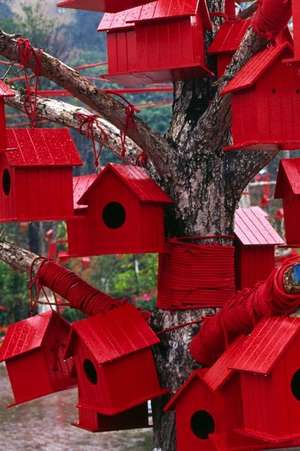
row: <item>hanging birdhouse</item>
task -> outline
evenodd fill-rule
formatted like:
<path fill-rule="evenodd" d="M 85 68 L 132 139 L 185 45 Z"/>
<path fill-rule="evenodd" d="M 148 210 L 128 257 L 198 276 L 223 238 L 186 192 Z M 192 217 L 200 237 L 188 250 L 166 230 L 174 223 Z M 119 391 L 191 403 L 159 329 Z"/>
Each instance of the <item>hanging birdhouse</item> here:
<path fill-rule="evenodd" d="M 268 48 L 255 55 L 237 74 L 222 91 L 222 95 L 231 94 L 232 121 L 232 130 L 233 144 L 225 148 L 225 150 L 233 150 L 242 148 L 255 149 L 263 149 L 274 148 L 291 150 L 300 148 L 300 117 L 298 113 L 300 106 L 300 80 L 293 68 L 283 62 L 292 52 L 291 46 L 285 42 Z"/>
<path fill-rule="evenodd" d="M 22 403 L 53 393 L 70 388 L 76 384 L 76 380 L 73 374 L 73 364 L 72 359 L 64 360 L 64 356 L 68 337 L 70 330 L 69 324 L 53 311 L 48 311 L 43 313 L 10 325 L 0 350 L 0 361 L 5 362 L 8 374 L 14 395 L 15 401 L 14 405 Z"/>
<path fill-rule="evenodd" d="M 89 429 L 104 430 L 107 426 L 108 416 L 112 416 L 110 425 L 114 428 L 118 415 L 144 403 L 148 400 L 162 395 L 166 391 L 160 387 L 152 353 L 151 347 L 160 341 L 150 328 L 139 311 L 131 305 L 124 305 L 116 309 L 73 323 L 66 356 L 74 359 L 78 376 L 79 400 L 79 426 Z M 102 427 L 101 419 L 105 420 Z"/>
<path fill-rule="evenodd" d="M 178 391 L 165 407 L 166 411 L 176 410 L 176 451 L 208 451 L 251 450 L 256 449 L 259 442 L 254 439 L 248 439 L 237 434 L 235 430 L 242 427 L 243 423 L 242 401 L 239 377 L 230 367 L 232 359 L 236 357 L 243 337 L 231 345 L 211 368 L 207 370 L 202 369 L 194 371 L 188 380 Z"/>
<path fill-rule="evenodd" d="M 132 165 L 108 164 L 93 181 L 77 202 L 80 208 L 76 208 L 74 218 L 67 221 L 69 252 L 70 256 L 79 256 L 126 253 L 160 252 L 164 247 L 164 207 L 173 202 L 147 174 L 143 169 Z M 75 193 L 79 193 L 76 188 Z"/>
<path fill-rule="evenodd" d="M 131 8 L 147 3 L 152 0 L 90 0 L 62 0 L 57 3 L 57 7 L 83 10 L 87 11 L 106 12 L 114 13 Z"/>
<path fill-rule="evenodd" d="M 249 208 L 240 208 L 236 210 L 235 217 L 234 230 L 236 238 L 235 257 L 236 288 L 239 290 L 248 287 L 253 287 L 259 281 L 266 279 L 275 267 L 275 246 L 285 244 L 284 240 L 277 233 L 268 220 L 267 215 L 260 207 L 251 207 Z"/>
<path fill-rule="evenodd" d="M 300 434 L 299 419 L 300 411 L 300 361 L 299 356 L 300 334 L 300 318 L 278 317 L 272 317 L 261 321 L 243 343 L 238 356 L 230 367 L 240 375 L 243 406 L 243 413 L 244 425 L 240 432 L 245 436 L 261 439 L 272 444 L 272 448 L 285 447 L 297 439 L 299 444 Z"/>
<path fill-rule="evenodd" d="M 0 222 L 19 221 L 34 221 L 61 220 L 72 216 L 73 212 L 72 171 L 73 166 L 81 165 L 80 157 L 67 129 L 7 129 L 8 150 L 0 154 L 0 172 L 1 176 L 0 201 Z"/>
<path fill-rule="evenodd" d="M 283 201 L 284 223 L 285 227 L 285 233 L 287 244 L 295 245 L 300 243 L 300 233 L 299 229 L 300 213 L 300 158 L 293 159 L 284 159 L 280 160 L 279 169 L 277 177 L 276 188 L 274 198 L 281 198 Z"/>
<path fill-rule="evenodd" d="M 7 146 L 6 127 L 5 106 L 5 101 L 4 103 L 5 98 L 14 96 L 14 93 L 7 84 L 0 80 L 0 152 L 6 150 Z"/>
<path fill-rule="evenodd" d="M 108 74 L 102 77 L 126 85 L 147 84 L 212 75 L 206 67 L 204 44 L 204 32 L 212 27 L 205 0 L 190 0 L 186 2 L 173 2 L 169 0 L 158 0 L 147 4 L 115 15 L 105 14 L 100 23 L 98 31 L 107 31 L 108 67 Z"/>
<path fill-rule="evenodd" d="M 239 47 L 241 41 L 247 30 L 249 26 L 250 22 L 249 20 L 242 20 L 236 19 L 234 20 L 228 20 L 223 23 L 220 28 L 208 50 L 208 53 L 216 56 L 217 66 L 217 76 L 220 77 L 223 75 L 227 66 L 230 62 L 234 54 Z"/>

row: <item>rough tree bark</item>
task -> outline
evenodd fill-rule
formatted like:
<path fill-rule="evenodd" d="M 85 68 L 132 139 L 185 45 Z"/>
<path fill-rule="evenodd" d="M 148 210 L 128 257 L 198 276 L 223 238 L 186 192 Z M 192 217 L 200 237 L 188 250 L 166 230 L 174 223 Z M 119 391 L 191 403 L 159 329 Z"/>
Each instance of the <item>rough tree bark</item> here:
<path fill-rule="evenodd" d="M 250 28 L 222 79 L 207 78 L 176 82 L 174 86 L 173 114 L 170 127 L 165 137 L 161 137 L 153 132 L 140 120 L 136 120 L 136 127 L 128 131 L 128 160 L 133 162 L 142 148 L 149 158 L 149 168 L 150 172 L 175 201 L 175 207 L 170 211 L 167 231 L 168 235 L 203 235 L 232 234 L 234 213 L 242 191 L 254 175 L 276 155 L 277 149 L 273 148 L 268 151 L 235 152 L 223 153 L 223 145 L 230 140 L 229 130 L 231 121 L 230 104 L 230 96 L 221 97 L 219 91 L 249 59 L 249 58 L 268 43 L 261 38 Z M 43 52 L 42 57 L 42 75 L 68 90 L 93 112 L 100 115 L 99 123 L 104 127 L 108 134 L 109 145 L 115 153 L 120 153 L 120 144 L 117 130 L 124 127 L 125 110 L 124 105 L 95 87 L 92 83 L 58 60 Z M 162 383 L 173 392 L 181 385 L 195 366 L 188 351 L 188 347 L 192 336 L 197 330 L 198 326 L 190 326 L 160 335 L 161 341 L 155 352 L 157 364 Z M 157 402 L 154 407 L 154 446 L 165 451 L 175 451 L 175 426 L 173 414 L 162 414 L 161 402 Z M 76 118 L 77 108 L 62 102 L 46 99 L 38 99 L 38 114 L 51 120 L 78 129 Z M 184 311 L 156 311 L 153 317 L 152 324 L 155 330 L 159 331 L 181 323 L 192 321 L 208 312 L 204 309 Z M 26 269 L 33 256 L 4 242 L 0 247 L 0 258 L 18 269 Z M 19 61 L 15 37 L 0 31 L 0 54 L 12 61 Z M 208 5 L 211 12 L 223 10 L 223 0 L 208 0 Z M 22 110 L 22 94 L 18 94 L 14 99 L 9 100 L 10 104 Z M 208 32 L 206 38 L 207 45 L 211 42 L 212 34 Z M 215 18 L 215 31 L 221 19 Z M 34 59 L 28 66 L 34 70 Z M 101 138 L 95 128 L 96 139 Z M 256 9 L 254 7 L 246 13 L 250 14 Z"/>

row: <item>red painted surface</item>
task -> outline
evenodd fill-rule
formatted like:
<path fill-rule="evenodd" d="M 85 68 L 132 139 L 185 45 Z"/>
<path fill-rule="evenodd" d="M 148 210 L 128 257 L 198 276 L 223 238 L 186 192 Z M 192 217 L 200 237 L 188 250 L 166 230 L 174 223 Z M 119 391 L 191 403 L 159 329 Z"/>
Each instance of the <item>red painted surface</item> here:
<path fill-rule="evenodd" d="M 234 144 L 224 149 L 231 150 L 242 148 L 261 148 L 268 145 L 281 149 L 287 149 L 291 150 L 300 148 L 300 125 L 298 113 L 300 105 L 300 97 L 299 78 L 295 70 L 282 62 L 286 57 L 290 56 L 292 51 L 290 45 L 285 42 L 268 48 L 255 55 L 228 84 L 221 94 L 232 94 L 232 132 Z"/>
<path fill-rule="evenodd" d="M 0 172 L 1 176 L 0 199 L 0 222 L 17 221 L 38 221 L 64 219 L 72 216 L 73 209 L 72 176 L 72 167 L 82 164 L 76 148 L 71 139 L 69 132 L 65 129 L 7 129 L 8 150 L 0 155 Z"/>
<path fill-rule="evenodd" d="M 211 26 L 208 12 L 204 1 L 189 0 L 188 2 L 180 2 L 169 0 L 160 0 L 117 14 L 105 14 L 101 22 L 98 31 L 107 31 L 108 53 L 108 74 L 103 77 L 126 85 L 147 84 L 189 78 L 210 73 L 205 65 L 204 44 L 204 31 Z M 177 44 L 175 49 L 174 44 L 175 40 Z"/>
<path fill-rule="evenodd" d="M 4 100 L 6 97 L 10 97 L 14 96 L 14 92 L 10 89 L 8 85 L 1 80 L 0 81 L 0 152 L 5 150 L 7 147 L 6 126 L 5 109 L 5 105 Z"/>
<path fill-rule="evenodd" d="M 298 244 L 300 240 L 299 228 L 300 214 L 300 158 L 294 159 L 284 159 L 280 160 L 279 168 L 277 178 L 275 193 L 274 197 L 283 199 L 284 220 L 286 240 L 288 244 Z"/>
<path fill-rule="evenodd" d="M 57 3 L 57 7 L 76 9 L 91 11 L 108 12 L 115 13 L 119 11 L 135 7 L 142 4 L 151 1 L 149 0 L 121 0 L 123 1 L 117 0 L 62 0 Z"/>
<path fill-rule="evenodd" d="M 252 207 L 248 208 L 240 208 L 236 210 L 234 231 L 237 239 L 236 244 L 235 260 L 236 288 L 241 289 L 254 286 L 258 281 L 265 280 L 269 275 L 275 266 L 275 257 L 274 253 L 275 245 L 280 245 L 284 244 L 284 240 L 277 233 L 268 220 L 266 213 L 259 207 Z"/>
<path fill-rule="evenodd" d="M 10 326 L 0 349 L 0 361 L 5 361 L 16 404 L 23 403 L 42 396 L 72 387 L 76 384 L 76 380 L 72 375 L 73 364 L 72 359 L 64 360 L 65 350 L 70 329 L 69 324 L 52 311 L 46 312 L 16 323 Z"/>
<path fill-rule="evenodd" d="M 161 252 L 164 248 L 164 206 L 170 204 L 171 200 L 148 176 L 143 169 L 129 165 L 110 164 L 103 169 L 77 203 L 86 208 L 75 210 L 75 217 L 67 222 L 68 232 L 69 254 L 73 256 L 78 256 L 125 253 Z M 118 210 L 123 212 L 123 220 L 118 223 L 116 228 L 107 221 L 118 219 Z M 112 204 L 118 208 L 112 209 L 108 216 L 104 216 Z"/>
<path fill-rule="evenodd" d="M 294 318 L 271 317 L 261 321 L 243 343 L 232 368 L 240 374 L 243 403 L 243 409 L 244 425 L 242 429 L 247 436 L 260 438 L 277 445 L 300 436 L 298 417 L 300 413 L 299 390 L 300 361 L 298 355 L 300 340 L 300 319 Z M 298 377 L 292 382 L 297 373 Z"/>
<path fill-rule="evenodd" d="M 165 392 L 159 384 L 151 348 L 155 344 L 160 341 L 150 328 L 139 311 L 131 305 L 124 305 L 105 314 L 98 315 L 73 323 L 66 356 L 73 356 L 76 366 L 78 377 L 79 399 L 78 407 L 105 415 L 115 415 L 139 405 L 149 399 L 159 396 Z"/>
<path fill-rule="evenodd" d="M 223 23 L 220 28 L 208 50 L 208 54 L 216 55 L 217 61 L 217 73 L 218 77 L 222 76 L 233 55 L 238 48 L 243 37 L 249 26 L 250 20 L 230 20 Z"/>

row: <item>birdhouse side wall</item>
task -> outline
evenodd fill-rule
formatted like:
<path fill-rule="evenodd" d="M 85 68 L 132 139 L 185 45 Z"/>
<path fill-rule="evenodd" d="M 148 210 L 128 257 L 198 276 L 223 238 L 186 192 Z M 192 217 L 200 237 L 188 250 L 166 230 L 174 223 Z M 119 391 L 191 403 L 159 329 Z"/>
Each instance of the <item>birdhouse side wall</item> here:
<path fill-rule="evenodd" d="M 285 233 L 285 237 L 288 244 L 295 244 L 300 242 L 300 227 L 299 229 L 300 221 L 300 196 L 291 196 L 283 199 L 284 219 Z"/>
<path fill-rule="evenodd" d="M 145 72 L 150 71 L 181 68 L 204 64 L 204 40 L 203 27 L 200 19 L 197 15 L 191 17 L 175 18 L 159 21 L 151 21 L 144 23 L 136 23 L 136 30 L 137 54 L 137 71 Z"/>
<path fill-rule="evenodd" d="M 130 29 L 126 30 L 121 30 L 108 32 L 107 37 L 108 66 L 108 70 L 109 74 L 115 74 L 133 72 L 136 68 L 136 33 L 134 29 Z"/>
<path fill-rule="evenodd" d="M 16 168 L 15 182 L 16 184 L 16 210 L 17 220 L 51 220 L 68 218 L 72 216 L 73 212 L 72 172 L 71 168 L 62 167 L 48 168 L 33 167 L 29 168 Z"/>
<path fill-rule="evenodd" d="M 224 73 L 228 64 L 229 64 L 232 58 L 233 54 L 234 53 L 227 53 L 223 54 L 218 54 L 217 57 L 217 72 L 218 78 L 222 76 Z"/>
<path fill-rule="evenodd" d="M 0 222 L 4 222 L 16 219 L 16 192 L 17 194 L 15 169 L 10 167 L 7 163 L 5 156 L 0 155 L 0 183 L 1 181 L 0 190 Z"/>
<path fill-rule="evenodd" d="M 11 360 L 6 362 L 7 370 L 14 395 L 16 404 L 22 403 L 48 394 L 52 392 L 52 388 L 46 361 L 42 350 L 39 349 L 34 351 L 17 357 Z"/>
<path fill-rule="evenodd" d="M 274 245 L 256 246 L 245 246 L 240 243 L 237 243 L 235 256 L 236 276 L 236 287 L 238 290 L 247 287 L 253 287 L 258 282 L 267 278 L 275 266 Z"/>
<path fill-rule="evenodd" d="M 289 346 L 276 363 L 270 375 L 241 374 L 243 403 L 245 428 L 249 430 L 261 432 L 280 437 L 296 434 L 300 434 L 299 420 L 300 410 L 300 366 L 299 349 L 300 341 L 298 336 Z"/>
<path fill-rule="evenodd" d="M 0 98 L 0 152 L 5 151 L 7 146 L 6 133 L 6 127 L 5 108 L 4 99 L 2 98 Z"/>

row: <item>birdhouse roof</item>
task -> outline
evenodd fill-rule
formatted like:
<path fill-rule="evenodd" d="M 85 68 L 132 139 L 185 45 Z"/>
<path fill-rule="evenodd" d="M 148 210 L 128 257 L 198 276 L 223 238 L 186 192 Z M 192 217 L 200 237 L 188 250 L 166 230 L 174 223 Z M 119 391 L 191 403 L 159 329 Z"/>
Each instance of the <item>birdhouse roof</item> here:
<path fill-rule="evenodd" d="M 300 328 L 300 319 L 291 317 L 272 317 L 261 320 L 249 336 L 244 340 L 234 363 L 231 368 L 238 371 L 255 373 L 264 375 L 269 374 L 282 354 L 299 332 Z"/>
<path fill-rule="evenodd" d="M 126 304 L 108 312 L 99 314 L 86 319 L 72 323 L 72 330 L 67 349 L 66 356 L 72 355 L 72 350 L 75 337 L 79 337 L 93 355 L 98 364 L 103 364 L 117 359 L 135 352 L 149 347 L 159 342 L 159 339 L 146 322 L 141 313 L 132 305 Z"/>
<path fill-rule="evenodd" d="M 220 54 L 231 53 L 235 52 L 238 48 L 243 37 L 249 26 L 250 22 L 249 20 L 236 20 L 224 22 L 221 26 L 208 50 L 208 54 Z"/>
<path fill-rule="evenodd" d="M 14 93 L 6 83 L 1 80 L 0 81 L 0 97 L 11 97 L 15 95 Z"/>
<path fill-rule="evenodd" d="M 34 166 L 77 166 L 82 164 L 79 154 L 75 146 L 67 129 L 12 129 L 7 128 L 7 137 L 9 150 L 5 152 L 5 156 L 9 165 L 25 167 Z"/>
<path fill-rule="evenodd" d="M 51 321 L 55 316 L 59 318 L 60 321 L 68 325 L 62 318 L 58 316 L 56 312 L 51 310 L 46 312 L 42 313 L 10 325 L 9 327 L 3 343 L 0 349 L 0 361 L 7 361 L 13 358 L 34 350 L 40 348 L 43 344 L 46 333 Z"/>
<path fill-rule="evenodd" d="M 156 20 L 175 19 L 173 18 L 193 16 L 199 13 L 202 19 L 205 29 L 211 30 L 211 23 L 209 14 L 205 0 L 185 0 L 184 2 L 181 0 L 158 0 L 114 14 L 105 13 L 99 25 L 98 31 L 109 31 L 123 28 L 127 28 L 137 22 L 146 22 Z"/>
<path fill-rule="evenodd" d="M 148 175 L 144 169 L 133 165 L 126 165 L 109 163 L 99 174 L 80 199 L 79 198 L 78 204 L 88 204 L 88 199 L 90 194 L 101 181 L 103 176 L 109 172 L 110 172 L 120 179 L 141 202 L 146 202 L 166 204 L 170 204 L 173 202 L 170 198 Z"/>
<path fill-rule="evenodd" d="M 250 87 L 254 85 L 258 80 L 278 59 L 284 55 L 288 56 L 288 55 L 292 54 L 292 49 L 289 43 L 285 42 L 267 48 L 259 52 L 252 57 L 249 61 L 237 74 L 227 85 L 223 90 L 221 94 L 223 95 L 236 92 Z"/>
<path fill-rule="evenodd" d="M 278 172 L 274 197 L 277 198 L 281 198 L 285 197 L 289 195 L 300 195 L 300 158 L 293 158 L 289 159 L 284 159 L 280 160 L 279 168 Z"/>
<path fill-rule="evenodd" d="M 83 206 L 78 204 L 79 199 L 80 199 L 97 177 L 97 174 L 86 174 L 88 175 L 76 176 L 78 177 L 73 177 L 73 199 L 74 209 L 78 209 L 83 208 Z"/>
<path fill-rule="evenodd" d="M 235 214 L 234 231 L 236 236 L 244 246 L 263 245 L 277 245 L 284 244 L 284 241 L 272 226 L 268 220 L 267 214 L 259 207 L 255 206 L 256 207 L 242 208 L 237 209 Z"/>

